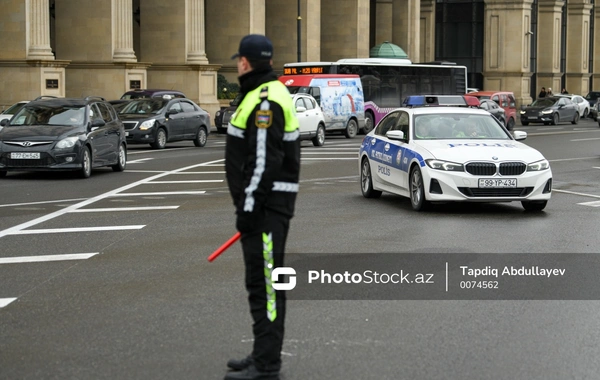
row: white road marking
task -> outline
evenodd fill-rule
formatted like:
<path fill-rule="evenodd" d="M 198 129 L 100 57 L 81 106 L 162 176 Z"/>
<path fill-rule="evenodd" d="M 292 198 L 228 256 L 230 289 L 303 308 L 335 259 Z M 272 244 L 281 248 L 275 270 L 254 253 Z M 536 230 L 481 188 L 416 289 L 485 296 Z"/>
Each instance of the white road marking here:
<path fill-rule="evenodd" d="M 144 158 L 140 159 L 131 161 L 127 160 L 127 164 L 129 164 L 144 163 L 146 161 L 155 159 L 153 158 Z"/>
<path fill-rule="evenodd" d="M 70 199 L 60 200 L 46 201 L 32 202 L 24 203 L 10 204 L 0 205 L 0 207 L 11 207 L 22 206 L 40 204 L 56 203 L 65 202 L 71 202 L 84 200 L 86 198 L 80 198 L 78 199 Z"/>
<path fill-rule="evenodd" d="M 94 197 L 88 199 L 76 204 L 72 205 L 35 219 L 0 231 L 0 238 L 5 236 L 14 234 L 22 230 L 58 217 L 70 212 L 73 210 L 82 208 L 86 206 L 115 195 L 144 183 L 166 176 L 173 173 L 177 173 L 199 167 L 208 166 L 225 160 L 223 159 L 212 161 L 205 163 L 197 164 L 166 172 L 158 174 L 124 186 Z"/>
<path fill-rule="evenodd" d="M 195 183 L 220 183 L 225 181 L 223 180 L 183 180 L 181 181 L 154 181 L 146 183 L 147 184 L 176 184 Z"/>
<path fill-rule="evenodd" d="M 110 226 L 88 227 L 63 228 L 45 229 L 33 229 L 16 231 L 11 233 L 11 235 L 38 234 L 57 233 L 84 232 L 114 231 L 126 230 L 141 229 L 145 227 L 145 225 L 126 225 L 124 226 Z"/>
<path fill-rule="evenodd" d="M 18 298 L 0 298 L 0 308 L 2 308 L 6 306 L 16 300 Z"/>
<path fill-rule="evenodd" d="M 164 149 L 154 150 L 132 151 L 128 150 L 127 154 L 128 156 L 137 154 L 154 153 L 170 152 L 172 151 L 181 150 L 198 149 L 194 147 L 182 147 L 180 148 L 174 148 Z"/>
<path fill-rule="evenodd" d="M 348 158 L 339 158 L 331 157 L 313 158 L 307 158 L 303 157 L 302 156 L 301 161 L 306 160 L 357 160 L 357 158 L 356 157 Z"/>
<path fill-rule="evenodd" d="M 595 195 L 583 193 L 568 191 L 564 190 L 552 189 L 552 192 L 557 192 L 575 195 L 577 195 L 595 198 L 600 198 L 600 196 L 599 195 Z"/>
<path fill-rule="evenodd" d="M 596 140 L 600 140 L 600 138 L 588 138 L 584 139 L 575 139 L 569 140 L 572 142 L 587 141 Z"/>
<path fill-rule="evenodd" d="M 99 254 L 98 252 L 94 253 L 88 253 L 70 254 L 52 255 L 30 256 L 14 257 L 4 258 L 0 258 L 0 264 L 26 263 L 41 262 L 55 261 L 74 260 L 84 260 Z"/>
<path fill-rule="evenodd" d="M 590 201 L 592 202 L 588 202 L 578 203 L 579 205 L 595 207 L 600 207 L 600 201 Z"/>
<path fill-rule="evenodd" d="M 134 193 L 121 193 L 109 195 L 111 197 L 136 196 L 141 196 L 174 195 L 193 195 L 204 194 L 207 192 L 205 191 L 174 191 L 172 192 L 156 192 Z"/>
<path fill-rule="evenodd" d="M 185 172 L 169 173 L 172 175 L 182 175 L 201 174 L 224 174 L 227 172 L 223 171 L 207 171 L 205 172 Z M 144 173 L 167 173 L 167 171 L 163 171 L 143 170 L 127 170 L 127 172 Z"/>
<path fill-rule="evenodd" d="M 302 152 L 302 156 L 305 155 L 333 155 L 348 154 L 352 154 L 358 156 L 358 150 L 356 151 L 341 152 L 337 152 L 331 151 L 332 152 L 316 151 L 306 152 Z M 358 157 L 355 158 L 358 159 Z"/>
<path fill-rule="evenodd" d="M 181 206 L 149 206 L 147 207 L 127 207 L 105 208 L 94 208 L 80 209 L 69 211 L 72 213 L 76 213 L 99 212 L 103 212 L 136 211 L 143 211 L 150 210 L 148 211 L 161 210 L 177 209 Z"/>
<path fill-rule="evenodd" d="M 578 160 L 597 159 L 597 157 L 596 157 L 582 157 L 578 158 L 573 158 L 561 159 L 547 160 L 550 162 L 569 161 Z"/>

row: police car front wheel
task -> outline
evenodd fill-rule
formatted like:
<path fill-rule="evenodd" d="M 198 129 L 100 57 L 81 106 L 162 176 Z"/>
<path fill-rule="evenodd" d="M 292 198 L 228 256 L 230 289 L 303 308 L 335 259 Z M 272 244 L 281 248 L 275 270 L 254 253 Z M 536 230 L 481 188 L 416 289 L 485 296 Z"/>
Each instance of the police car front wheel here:
<path fill-rule="evenodd" d="M 425 197 L 425 193 L 423 179 L 421 171 L 416 165 L 410 172 L 409 187 L 411 203 L 413 210 L 418 211 L 424 210 L 428 208 L 429 204 Z"/>
<path fill-rule="evenodd" d="M 360 181 L 361 179 L 361 189 L 362 193 L 365 198 L 378 198 L 382 195 L 382 191 L 374 190 L 373 186 L 371 171 L 369 162 L 367 158 L 363 158 L 361 166 Z"/>

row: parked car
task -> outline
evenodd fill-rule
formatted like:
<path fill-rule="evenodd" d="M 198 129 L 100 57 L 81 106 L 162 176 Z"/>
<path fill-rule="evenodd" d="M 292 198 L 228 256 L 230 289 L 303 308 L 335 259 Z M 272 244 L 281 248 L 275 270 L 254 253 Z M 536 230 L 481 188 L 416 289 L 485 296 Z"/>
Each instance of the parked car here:
<path fill-rule="evenodd" d="M 19 101 L 8 108 L 1 113 L 0 114 L 0 121 L 5 119 L 9 119 L 21 109 L 25 104 L 29 103 L 29 101 Z M 53 96 L 40 96 L 35 99 L 36 100 L 46 99 L 53 98 L 57 98 Z"/>
<path fill-rule="evenodd" d="M 484 99 L 489 99 L 497 103 L 505 111 L 506 127 L 509 131 L 513 129 L 517 118 L 517 113 L 515 97 L 513 92 L 503 91 L 479 91 L 475 92 L 472 92 L 467 95 L 471 96 L 475 96 L 481 100 Z"/>
<path fill-rule="evenodd" d="M 522 106 L 520 113 L 522 125 L 526 126 L 530 123 L 539 123 L 556 125 L 560 122 L 570 122 L 573 124 L 577 124 L 579 120 L 579 109 L 577 105 L 572 102 L 568 97 L 553 96 L 551 97 L 538 98 L 530 105 L 526 106 Z"/>
<path fill-rule="evenodd" d="M 218 133 L 227 133 L 227 127 L 231 118 L 238 106 L 242 99 L 242 94 L 238 94 L 232 101 L 229 102 L 230 106 L 220 110 L 216 112 L 215 120 L 215 124 Z"/>
<path fill-rule="evenodd" d="M 527 132 L 515 131 L 511 134 L 493 117 L 487 112 L 472 107 L 438 106 L 431 104 L 394 109 L 381 119 L 375 129 L 365 136 L 360 147 L 357 165 L 362 195 L 366 198 L 379 198 L 383 191 L 409 198 L 414 211 L 425 210 L 433 202 L 521 202 L 523 209 L 530 211 L 542 211 L 551 197 L 552 183 L 552 172 L 549 163 L 539 151 L 521 142 L 527 137 Z"/>
<path fill-rule="evenodd" d="M 137 99 L 157 97 L 160 98 L 166 95 L 171 96 L 175 98 L 187 98 L 183 92 L 175 90 L 159 89 L 136 89 L 125 92 L 119 99 L 109 101 L 113 106 L 118 113 L 132 100 Z"/>
<path fill-rule="evenodd" d="M 589 115 L 590 111 L 590 103 L 584 97 L 580 95 L 570 94 L 558 94 L 555 96 L 565 97 L 569 98 L 574 103 L 578 106 L 578 109 L 580 117 L 585 118 Z"/>
<path fill-rule="evenodd" d="M 0 120 L 0 125 L 4 127 L 0 132 L 0 177 L 5 177 L 8 171 L 76 171 L 81 177 L 86 178 L 90 176 L 93 168 L 110 165 L 114 171 L 124 171 L 126 166 L 127 147 L 124 126 L 113 107 L 102 97 L 87 97 L 83 99 L 75 98 L 60 98 L 27 102 L 10 120 Z"/>
<path fill-rule="evenodd" d="M 600 91 L 590 91 L 585 97 L 585 98 L 590 104 L 590 114 L 589 116 L 593 118 L 594 121 L 597 121 L 598 117 L 598 100 L 600 97 Z"/>
<path fill-rule="evenodd" d="M 164 95 L 169 95 L 175 98 L 186 98 L 185 94 L 181 91 L 164 89 L 136 89 L 125 92 L 121 97 L 120 100 L 128 100 L 144 98 L 161 97 Z"/>
<path fill-rule="evenodd" d="M 296 115 L 299 122 L 300 139 L 303 140 L 311 139 L 314 146 L 323 146 L 325 141 L 325 121 L 323 113 L 320 107 L 312 95 L 304 94 L 293 94 L 292 97 L 296 111 Z"/>
<path fill-rule="evenodd" d="M 192 140 L 197 147 L 205 147 L 210 130 L 210 114 L 188 98 L 175 98 L 170 95 L 163 95 L 163 97 L 156 97 L 131 100 L 118 114 L 124 123 L 126 136 L 128 144 L 149 144 L 156 149 L 163 149 L 167 142 L 186 140 Z"/>
<path fill-rule="evenodd" d="M 497 103 L 491 100 L 487 99 L 481 99 L 480 104 L 478 108 L 485 110 L 492 114 L 497 119 L 505 126 L 507 126 L 506 119 L 506 115 L 504 109 L 500 107 Z"/>

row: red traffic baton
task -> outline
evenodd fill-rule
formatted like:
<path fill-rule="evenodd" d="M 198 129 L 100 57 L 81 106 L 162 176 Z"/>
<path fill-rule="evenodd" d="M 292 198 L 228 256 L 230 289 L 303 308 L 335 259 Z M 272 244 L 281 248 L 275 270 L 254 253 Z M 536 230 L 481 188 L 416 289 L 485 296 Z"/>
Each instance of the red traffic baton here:
<path fill-rule="evenodd" d="M 233 244 L 241 237 L 241 234 L 242 233 L 238 232 L 235 234 L 220 247 L 216 250 L 208 257 L 208 261 L 211 262 L 214 260 L 222 253 L 226 250 Z"/>

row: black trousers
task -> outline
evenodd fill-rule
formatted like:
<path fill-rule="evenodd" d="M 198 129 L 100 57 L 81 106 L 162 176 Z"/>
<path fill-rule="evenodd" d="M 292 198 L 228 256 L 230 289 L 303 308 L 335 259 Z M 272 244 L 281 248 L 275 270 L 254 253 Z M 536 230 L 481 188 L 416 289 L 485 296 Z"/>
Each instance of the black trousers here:
<path fill-rule="evenodd" d="M 267 211 L 264 219 L 253 232 L 242 234 L 241 240 L 246 270 L 245 279 L 251 314 L 254 322 L 253 327 L 254 343 L 252 355 L 256 368 L 262 371 L 279 371 L 281 367 L 281 352 L 284 335 L 284 324 L 286 308 L 286 297 L 284 291 L 276 291 L 272 289 L 270 275 L 272 268 L 284 266 L 284 254 L 289 225 L 290 217 L 273 211 Z"/>

